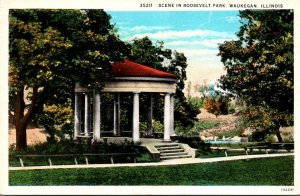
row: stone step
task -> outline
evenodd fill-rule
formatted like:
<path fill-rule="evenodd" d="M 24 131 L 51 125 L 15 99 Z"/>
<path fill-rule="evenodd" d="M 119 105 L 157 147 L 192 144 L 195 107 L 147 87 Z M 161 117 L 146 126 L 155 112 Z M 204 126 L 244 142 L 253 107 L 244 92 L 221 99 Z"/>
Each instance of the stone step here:
<path fill-rule="evenodd" d="M 184 152 L 175 152 L 161 153 L 160 155 L 164 157 L 167 156 L 175 156 L 188 155 L 188 153 L 183 151 Z"/>
<path fill-rule="evenodd" d="M 153 146 L 160 152 L 160 159 L 163 160 L 174 159 L 187 158 L 191 158 L 192 156 L 188 154 L 189 153 L 185 151 L 184 148 L 180 147 L 182 146 L 176 143 L 165 143 L 163 144 L 157 144 Z"/>
<path fill-rule="evenodd" d="M 174 156 L 176 155 L 172 156 L 161 156 L 160 159 L 162 160 L 175 159 L 186 158 L 190 158 L 193 156 L 189 155 L 182 155 Z"/>
<path fill-rule="evenodd" d="M 167 149 L 159 150 L 160 153 L 166 153 L 171 152 L 169 153 L 178 152 L 184 152 L 184 149 L 180 148 L 176 149 Z"/>
<path fill-rule="evenodd" d="M 181 147 L 179 146 L 170 146 L 166 147 L 156 147 L 156 149 L 160 151 L 160 150 L 164 150 L 175 149 L 181 149 Z"/>
<path fill-rule="evenodd" d="M 176 143 L 168 143 L 164 144 L 159 144 L 153 145 L 158 148 L 163 147 L 177 146 L 180 146 Z"/>

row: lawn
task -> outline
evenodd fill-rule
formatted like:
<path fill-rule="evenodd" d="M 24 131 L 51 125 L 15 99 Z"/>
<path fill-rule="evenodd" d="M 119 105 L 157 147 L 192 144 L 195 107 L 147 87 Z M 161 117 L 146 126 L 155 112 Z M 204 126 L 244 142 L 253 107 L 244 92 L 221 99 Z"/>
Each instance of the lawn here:
<path fill-rule="evenodd" d="M 294 156 L 287 156 L 289 157 L 269 158 L 255 159 L 221 162 L 185 165 L 167 166 L 137 167 L 107 168 L 72 169 L 35 170 L 9 171 L 9 184 L 12 185 L 201 185 L 205 186 L 210 185 L 294 185 Z"/>

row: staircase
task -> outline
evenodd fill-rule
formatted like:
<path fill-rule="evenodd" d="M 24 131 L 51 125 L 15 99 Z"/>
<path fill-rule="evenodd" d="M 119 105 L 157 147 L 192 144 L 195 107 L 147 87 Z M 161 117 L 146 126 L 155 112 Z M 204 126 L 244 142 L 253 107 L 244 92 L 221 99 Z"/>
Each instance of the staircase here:
<path fill-rule="evenodd" d="M 192 156 L 187 154 L 189 153 L 185 151 L 179 144 L 175 143 L 167 143 L 163 144 L 157 144 L 153 146 L 160 152 L 160 160 L 178 159 L 181 158 L 191 158 Z"/>

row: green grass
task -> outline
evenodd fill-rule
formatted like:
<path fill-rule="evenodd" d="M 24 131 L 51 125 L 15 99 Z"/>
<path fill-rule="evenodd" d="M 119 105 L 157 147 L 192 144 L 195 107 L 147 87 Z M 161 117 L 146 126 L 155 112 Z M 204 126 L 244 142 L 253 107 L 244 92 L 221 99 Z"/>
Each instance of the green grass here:
<path fill-rule="evenodd" d="M 222 138 L 223 136 L 227 138 L 230 137 L 238 136 L 241 135 L 242 131 L 243 130 L 237 129 L 232 129 L 221 133 L 217 133 L 216 135 L 218 138 Z"/>
<path fill-rule="evenodd" d="M 206 129 L 210 129 L 216 127 L 217 127 L 221 124 L 220 122 L 204 121 L 196 121 L 193 127 L 184 127 L 178 124 L 176 125 L 175 132 L 178 136 L 198 136 L 200 132 Z"/>
<path fill-rule="evenodd" d="M 233 161 L 185 165 L 165 166 L 143 167 L 102 168 L 74 169 L 29 170 L 13 171 L 9 171 L 9 184 L 12 185 L 205 185 L 290 185 L 294 185 L 294 156 L 288 156 L 288 157 L 256 159 Z"/>

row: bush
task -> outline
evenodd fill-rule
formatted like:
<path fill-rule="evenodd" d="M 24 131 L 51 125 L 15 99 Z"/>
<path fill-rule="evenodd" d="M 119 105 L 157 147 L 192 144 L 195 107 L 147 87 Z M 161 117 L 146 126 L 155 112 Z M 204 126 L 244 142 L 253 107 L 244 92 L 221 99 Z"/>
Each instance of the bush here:
<path fill-rule="evenodd" d="M 182 137 L 189 136 L 196 136 L 200 134 L 194 130 L 193 129 L 191 126 L 185 127 L 180 124 L 181 123 L 176 123 L 175 128 L 175 132 L 177 136 L 184 136 Z"/>
<path fill-rule="evenodd" d="M 286 137 L 283 138 L 283 142 L 294 142 L 294 138 L 291 134 L 290 136 Z"/>
<path fill-rule="evenodd" d="M 268 142 L 276 142 L 276 139 L 273 134 L 269 134 L 271 135 L 266 136 L 265 141 Z"/>
<path fill-rule="evenodd" d="M 228 105 L 229 99 L 226 97 L 219 96 L 215 98 L 211 97 L 208 97 L 206 100 L 204 107 L 208 112 L 213 114 L 217 116 L 222 114 L 227 115 L 228 113 Z"/>
<path fill-rule="evenodd" d="M 189 136 L 178 136 L 177 138 L 178 142 L 184 143 L 189 145 L 190 147 L 198 149 L 199 153 L 202 154 L 206 154 L 211 152 L 211 148 L 210 150 L 211 144 L 207 143 L 206 143 L 198 137 L 194 136 L 195 137 Z"/>
<path fill-rule="evenodd" d="M 195 97 L 191 97 L 187 99 L 189 104 L 193 106 L 191 107 L 199 108 L 203 108 L 205 103 L 205 99 L 203 98 Z"/>
<path fill-rule="evenodd" d="M 229 104 L 228 109 L 228 114 L 234 114 L 235 112 L 235 106 L 233 104 Z"/>
<path fill-rule="evenodd" d="M 65 140 L 63 141 L 47 143 L 42 143 L 30 146 L 24 151 L 20 153 L 16 153 L 15 146 L 11 145 L 9 149 L 9 164 L 12 166 L 19 166 L 19 163 L 16 158 L 16 154 L 24 154 L 22 155 L 30 154 L 43 155 L 72 154 L 78 154 L 78 155 L 86 153 L 135 153 L 138 161 L 142 162 L 151 161 L 151 157 L 148 155 L 148 151 L 144 147 L 140 145 L 142 143 L 135 143 L 131 141 L 126 140 L 121 143 L 106 143 L 91 145 L 82 144 L 78 144 L 72 141 Z M 39 158 L 29 158 L 26 160 L 26 164 L 33 165 L 47 164 L 43 156 L 42 158 L 38 157 Z M 91 156 L 88 161 L 92 163 L 95 162 L 100 163 L 111 162 L 107 157 L 101 157 Z M 123 163 L 128 161 L 132 162 L 129 156 L 125 155 L 126 156 L 115 156 L 114 161 Z M 58 160 L 62 164 L 70 164 L 70 157 L 63 157 L 59 158 L 55 157 L 55 164 Z"/>
<path fill-rule="evenodd" d="M 152 125 L 153 123 L 153 131 L 158 133 L 162 133 L 164 130 L 164 126 L 161 122 L 157 120 L 153 120 Z M 140 125 L 140 131 L 143 132 L 147 132 L 147 122 L 141 122 Z"/>
<path fill-rule="evenodd" d="M 52 142 L 56 140 L 58 136 L 59 139 L 65 139 L 66 134 L 67 136 L 68 134 L 71 139 L 73 135 L 71 131 L 73 124 L 73 111 L 71 106 L 72 104 L 70 100 L 69 101 L 63 104 L 54 104 L 50 105 L 44 104 L 43 106 L 43 110 L 40 114 L 39 113 L 37 118 L 38 124 L 42 125 L 43 129 L 44 127 L 44 131 L 48 136 L 47 135 L 47 140 Z"/>
<path fill-rule="evenodd" d="M 102 143 L 94 145 L 93 144 L 89 145 L 85 144 L 79 144 L 69 140 L 63 140 L 55 142 L 48 143 L 50 142 L 41 143 L 33 145 L 27 147 L 26 150 L 18 154 L 70 154 L 93 153 L 125 153 L 123 152 L 130 153 L 139 153 L 140 149 L 143 148 L 139 145 L 142 143 L 135 143 L 131 141 L 125 140 L 124 142 L 120 143 Z M 10 155 L 16 154 L 15 147 L 11 145 L 10 150 Z"/>

